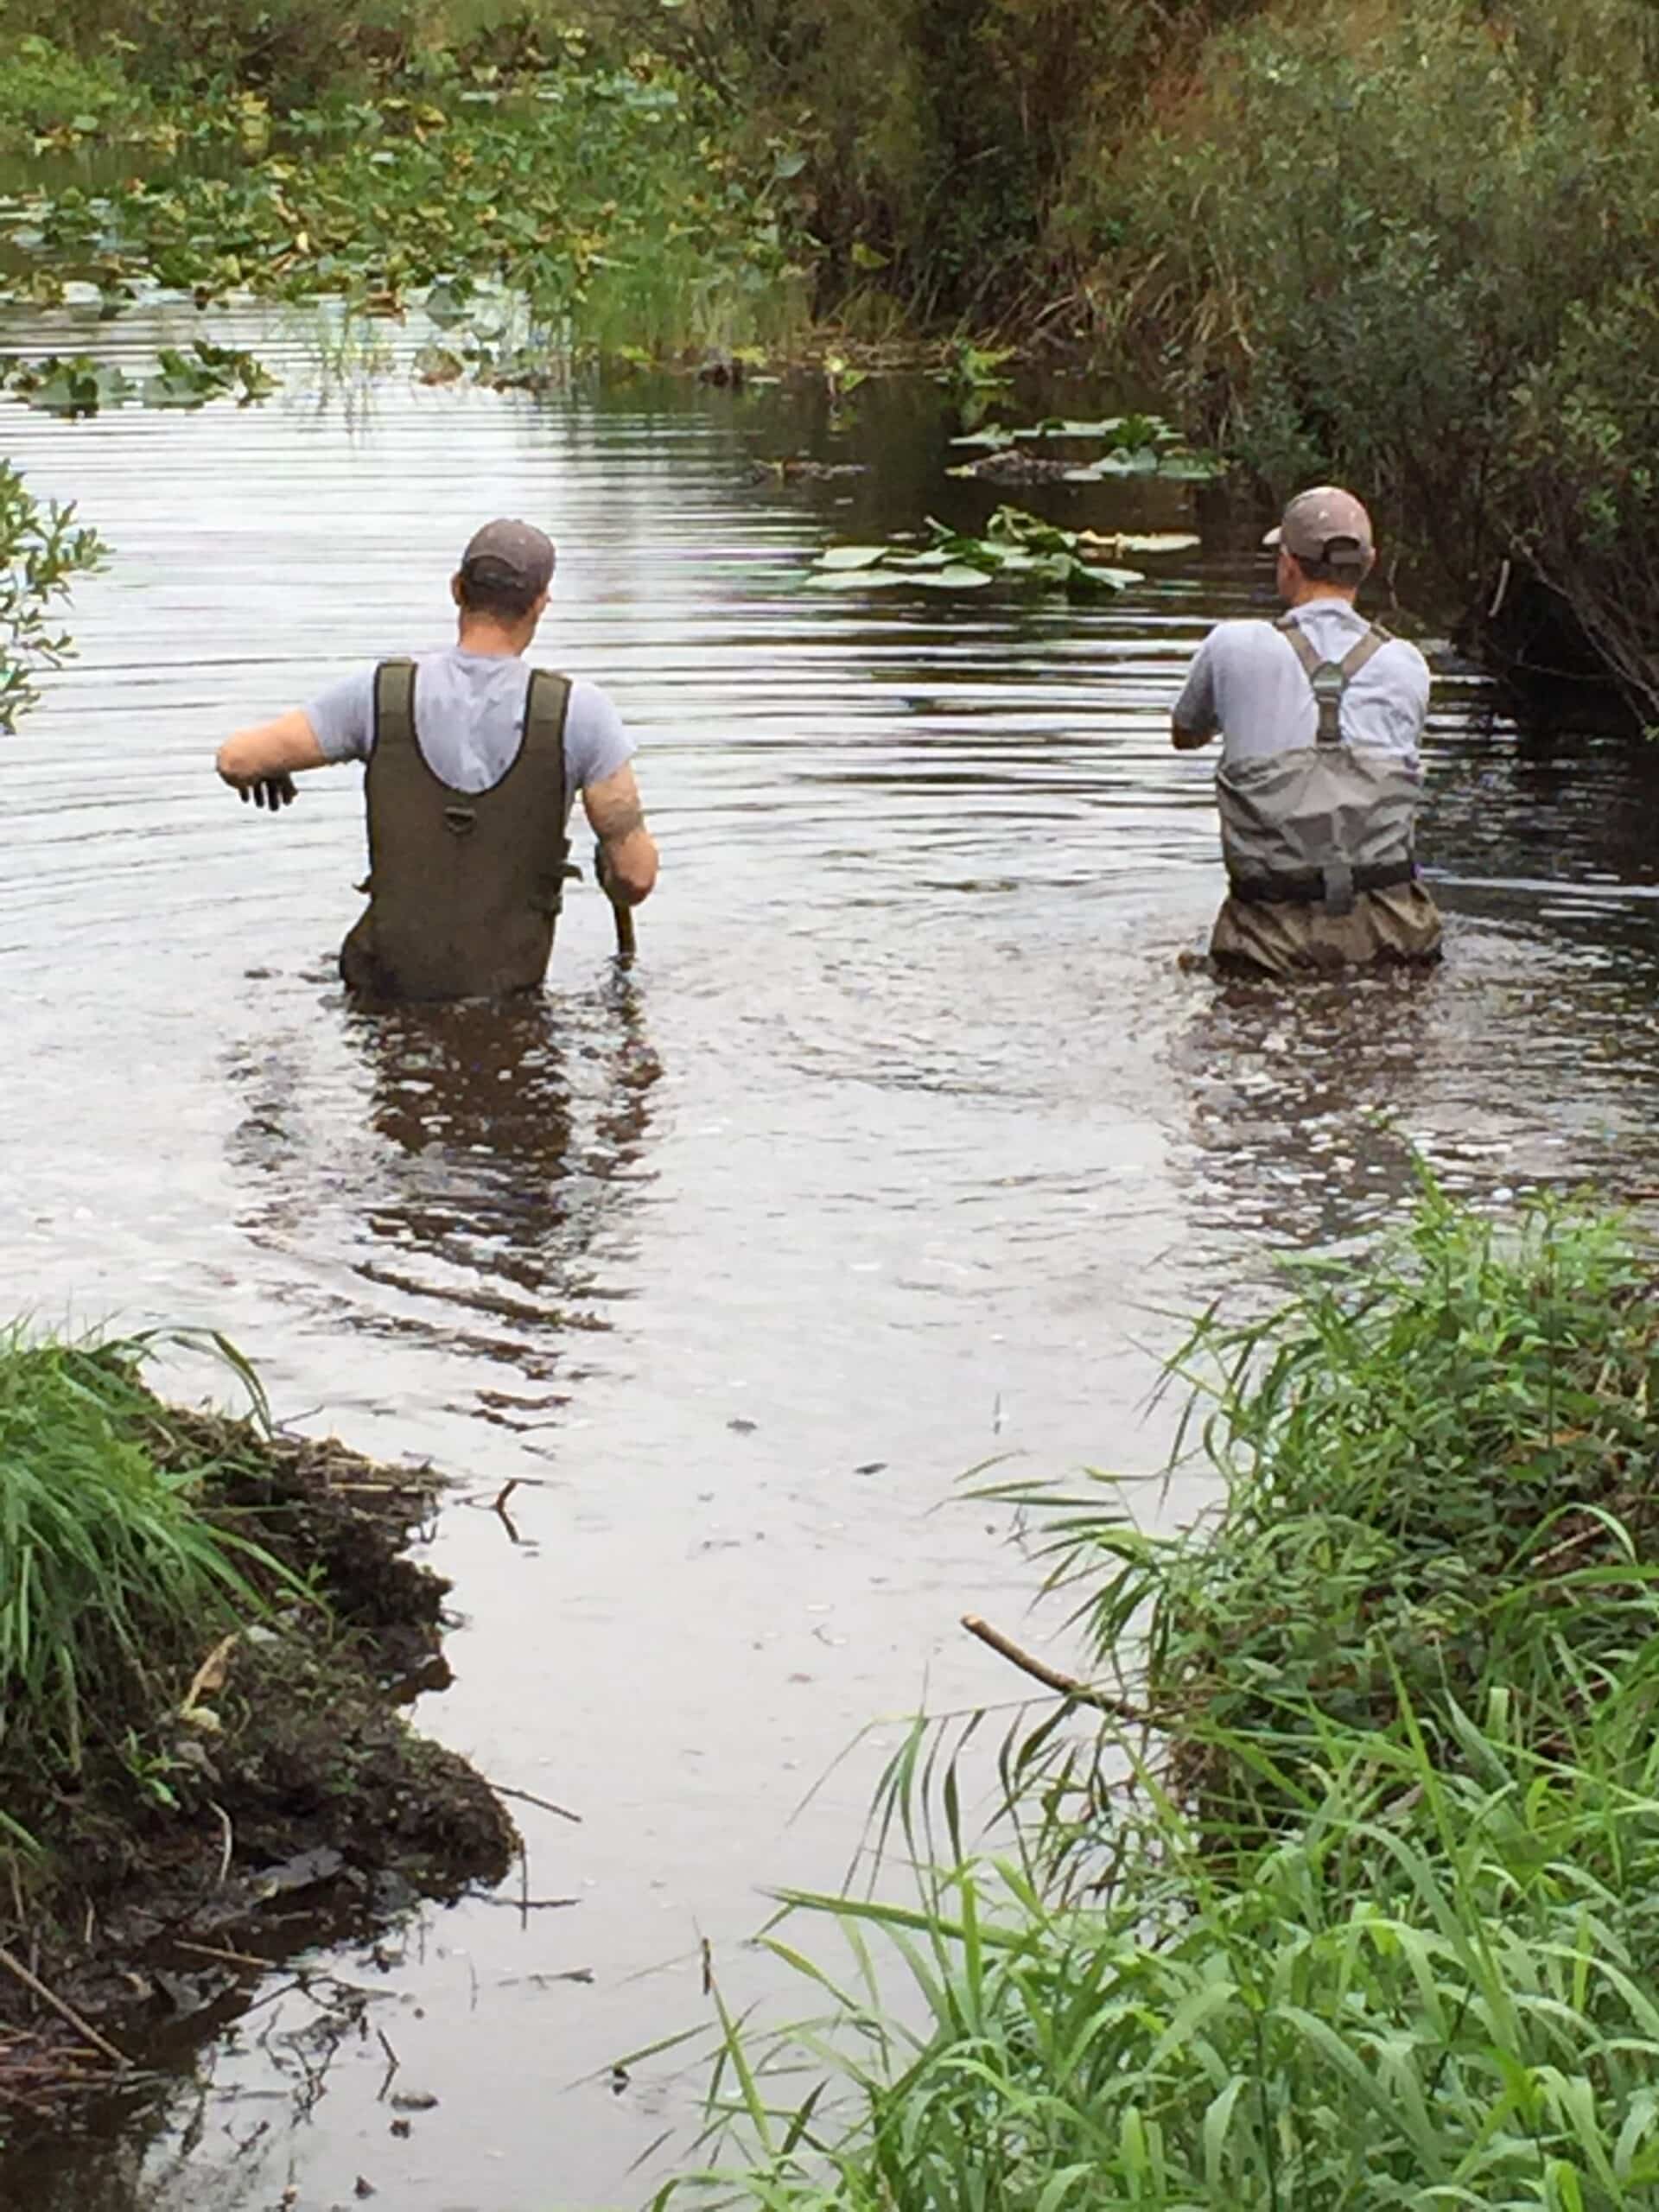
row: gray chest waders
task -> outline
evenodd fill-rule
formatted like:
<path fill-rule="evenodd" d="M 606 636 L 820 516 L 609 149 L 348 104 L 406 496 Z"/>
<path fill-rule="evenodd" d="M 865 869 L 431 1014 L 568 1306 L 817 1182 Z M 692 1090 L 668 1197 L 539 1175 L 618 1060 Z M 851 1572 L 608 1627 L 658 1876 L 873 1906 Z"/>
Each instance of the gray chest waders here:
<path fill-rule="evenodd" d="M 564 734 L 570 685 L 567 678 L 538 669 L 530 677 L 519 751 L 500 780 L 484 792 L 461 792 L 435 774 L 419 747 L 416 725 L 416 664 L 402 659 L 381 664 L 375 678 L 375 740 L 365 778 L 371 902 L 342 946 L 340 966 L 349 988 L 377 999 L 427 1002 L 512 995 L 540 986 L 550 956 L 569 856 Z"/>
<path fill-rule="evenodd" d="M 1319 906 L 1334 918 L 1352 912 L 1357 894 L 1410 882 L 1415 876 L 1411 834 L 1421 788 L 1415 772 L 1402 757 L 1380 747 L 1352 747 L 1341 737 L 1340 706 L 1350 682 L 1389 640 L 1389 632 L 1372 624 L 1338 663 L 1322 660 L 1297 622 L 1288 614 L 1277 624 L 1307 676 L 1319 712 L 1314 743 L 1221 769 L 1217 778 L 1230 895 L 1247 904 L 1291 903 Z"/>

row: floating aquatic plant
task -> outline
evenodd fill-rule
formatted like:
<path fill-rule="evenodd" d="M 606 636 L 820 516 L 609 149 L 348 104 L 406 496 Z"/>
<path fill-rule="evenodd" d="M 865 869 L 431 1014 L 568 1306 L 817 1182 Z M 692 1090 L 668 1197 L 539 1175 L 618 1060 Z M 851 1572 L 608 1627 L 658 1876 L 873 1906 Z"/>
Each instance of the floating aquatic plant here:
<path fill-rule="evenodd" d="M 963 533 L 930 518 L 923 542 L 900 537 L 885 543 L 834 546 L 822 553 L 808 582 L 825 590 L 913 587 L 946 590 L 976 589 L 1001 580 L 1081 594 L 1121 590 L 1144 579 L 1141 570 L 1114 565 L 1125 554 L 1157 554 L 1189 549 L 1200 542 L 1189 533 L 1103 534 L 1060 528 L 1014 506 L 1002 505 L 995 512 L 982 537 Z"/>
<path fill-rule="evenodd" d="M 1087 483 L 1127 475 L 1156 474 L 1186 481 L 1207 481 L 1222 473 L 1223 465 L 1216 455 L 1186 448 L 1178 429 L 1160 416 L 1140 412 L 1093 420 L 1052 417 L 1026 426 L 990 425 L 955 438 L 956 446 L 982 448 L 986 456 L 1007 454 L 1029 444 L 1085 442 L 1103 444 L 1105 450 L 1091 461 L 1080 461 L 1064 470 L 1062 480 Z M 984 470 L 982 459 L 946 472 L 953 476 L 974 476 Z"/>
<path fill-rule="evenodd" d="M 85 353 L 16 363 L 0 380 L 32 408 L 68 417 L 89 416 L 103 410 L 135 402 L 151 407 L 195 408 L 218 397 L 233 397 L 240 406 L 262 399 L 278 388 L 279 382 L 252 353 L 197 340 L 188 349 L 161 348 L 156 370 L 143 381 L 135 380 L 119 365 Z"/>

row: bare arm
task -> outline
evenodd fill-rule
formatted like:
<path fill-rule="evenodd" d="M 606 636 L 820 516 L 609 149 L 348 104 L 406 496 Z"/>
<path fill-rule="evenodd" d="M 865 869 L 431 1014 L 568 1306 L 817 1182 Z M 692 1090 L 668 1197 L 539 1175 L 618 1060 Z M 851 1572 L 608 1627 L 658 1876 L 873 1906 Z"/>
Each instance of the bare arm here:
<path fill-rule="evenodd" d="M 245 799 L 276 809 L 292 802 L 295 794 L 291 779 L 293 773 L 328 765 L 305 711 L 296 708 L 272 721 L 233 733 L 219 749 L 216 762 L 219 776 Z"/>
<path fill-rule="evenodd" d="M 1175 749 L 1184 751 L 1198 749 L 1211 741 L 1214 732 L 1202 732 L 1185 728 L 1178 721 L 1173 720 L 1171 726 L 1172 743 Z"/>
<path fill-rule="evenodd" d="M 600 842 L 604 887 L 609 895 L 629 906 L 639 904 L 650 895 L 657 878 L 658 864 L 658 849 L 647 829 L 632 766 L 626 765 L 613 774 L 585 788 L 582 796 L 588 819 Z"/>

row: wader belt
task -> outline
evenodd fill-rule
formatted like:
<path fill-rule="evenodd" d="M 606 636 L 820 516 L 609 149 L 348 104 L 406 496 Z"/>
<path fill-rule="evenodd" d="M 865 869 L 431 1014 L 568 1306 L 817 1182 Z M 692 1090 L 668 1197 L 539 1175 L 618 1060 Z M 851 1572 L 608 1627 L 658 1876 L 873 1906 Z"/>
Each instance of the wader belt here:
<path fill-rule="evenodd" d="M 1255 877 L 1229 875 L 1230 895 L 1245 904 L 1328 904 L 1329 871 L 1313 870 Z M 1416 880 L 1415 862 L 1408 860 L 1400 862 L 1356 868 L 1347 871 L 1353 894 L 1392 888 Z M 1352 906 L 1351 900 L 1332 911 L 1346 912 Z"/>

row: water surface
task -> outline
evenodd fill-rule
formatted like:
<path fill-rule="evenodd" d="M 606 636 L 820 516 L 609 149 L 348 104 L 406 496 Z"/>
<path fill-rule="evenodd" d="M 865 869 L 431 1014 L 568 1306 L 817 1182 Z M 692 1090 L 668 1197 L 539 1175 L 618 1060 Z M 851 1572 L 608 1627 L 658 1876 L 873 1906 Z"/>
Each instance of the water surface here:
<path fill-rule="evenodd" d="M 1106 605 L 804 594 L 800 572 L 825 538 L 984 515 L 995 494 L 942 479 L 946 426 L 931 386 L 873 384 L 840 429 L 810 389 L 733 393 L 648 379 L 543 403 L 381 384 L 326 391 L 301 326 L 224 321 L 290 378 L 264 409 L 58 423 L 9 407 L 6 442 L 37 490 L 75 497 L 116 550 L 73 606 L 81 653 L 0 756 L 0 982 L 7 1005 L 0 1215 L 15 1302 L 45 1321 L 213 1322 L 258 1360 L 280 1415 L 387 1457 L 431 1458 L 457 1478 L 429 1554 L 455 1584 L 454 1684 L 417 1717 L 496 1778 L 579 1810 L 580 1827 L 524 1807 L 531 1894 L 578 1902 L 524 1916 L 497 1899 L 428 1913 L 379 1950 L 309 1954 L 310 1967 L 372 1993 L 343 2012 L 275 1976 L 174 2107 L 173 2124 L 0 2169 L 0 2202 L 89 2212 L 351 2203 L 359 2175 L 399 2212 L 514 2212 L 635 2200 L 684 2134 L 699 2079 L 670 2057 L 611 2079 L 612 2057 L 702 2018 L 702 1942 L 734 2000 L 768 1993 L 774 1971 L 746 1948 L 770 1884 L 839 1878 L 897 1713 L 1014 1693 L 957 1619 L 974 1609 L 1052 1649 L 1058 1630 L 1023 1618 L 1032 1580 L 987 1511 L 946 1501 L 963 1470 L 999 1453 L 1030 1472 L 1156 1465 L 1168 1430 L 1144 1405 L 1179 1308 L 1260 1294 L 1276 1249 L 1357 1236 L 1402 1202 L 1414 1145 L 1457 1186 L 1490 1196 L 1546 1180 L 1637 1192 L 1659 1181 L 1659 921 L 1650 789 L 1613 741 L 1542 751 L 1497 716 L 1483 683 L 1441 654 L 1424 848 L 1451 918 L 1442 972 L 1273 994 L 1182 971 L 1218 895 L 1209 765 L 1169 750 L 1166 716 L 1184 661 L 1212 620 L 1266 604 L 1249 529 L 1184 487 L 1043 494 L 1027 503 L 1099 527 L 1204 524 L 1206 549 Z M 498 511 L 543 520 L 563 549 L 545 657 L 610 688 L 633 729 L 664 868 L 631 977 L 615 973 L 602 901 L 573 894 L 543 1009 L 369 1018 L 346 1007 L 331 965 L 363 867 L 359 772 L 319 775 L 276 821 L 238 804 L 211 774 L 214 744 L 364 662 L 445 636 L 448 566 L 476 522 Z M 149 350 L 154 322 L 0 324 L 0 345 Z M 855 484 L 753 486 L 747 460 L 801 449 L 874 464 Z M 392 2137 L 380 2029 L 431 2108 Z"/>

